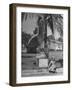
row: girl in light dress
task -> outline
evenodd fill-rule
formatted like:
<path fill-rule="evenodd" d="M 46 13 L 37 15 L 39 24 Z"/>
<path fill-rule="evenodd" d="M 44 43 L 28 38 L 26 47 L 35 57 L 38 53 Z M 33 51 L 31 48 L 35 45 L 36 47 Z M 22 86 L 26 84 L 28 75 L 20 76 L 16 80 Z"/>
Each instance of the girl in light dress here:
<path fill-rule="evenodd" d="M 49 72 L 56 73 L 56 66 L 55 62 L 56 62 L 54 57 L 53 56 L 50 60 L 48 67 L 49 68 Z"/>

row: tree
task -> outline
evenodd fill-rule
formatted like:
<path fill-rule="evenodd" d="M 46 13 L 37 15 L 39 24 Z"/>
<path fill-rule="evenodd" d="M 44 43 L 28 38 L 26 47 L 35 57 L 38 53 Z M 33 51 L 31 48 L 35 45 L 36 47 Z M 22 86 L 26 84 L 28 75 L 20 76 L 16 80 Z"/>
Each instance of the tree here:
<path fill-rule="evenodd" d="M 46 38 L 48 38 L 47 35 L 47 23 L 49 25 L 52 31 L 52 32 L 54 36 L 54 32 L 57 28 L 57 30 L 60 34 L 61 38 L 63 35 L 63 18 L 61 14 L 43 14 L 43 16 L 42 21 L 40 19 L 42 18 L 40 17 L 39 16 L 38 25 L 40 28 L 39 27 L 40 32 L 44 32 L 44 36 L 45 46 L 46 50 L 43 51 L 46 53 L 47 57 L 49 57 L 49 48 L 47 44 L 47 39 L 49 43 L 50 41 L 50 40 Z M 42 23 L 42 27 L 39 22 L 41 21 L 43 24 Z M 41 36 L 42 38 L 42 35 Z"/>
<path fill-rule="evenodd" d="M 45 41 L 45 48 L 48 48 L 48 50 L 47 49 L 45 50 L 45 53 L 47 53 L 49 58 L 49 49 L 47 45 L 47 41 L 48 39 L 47 39 L 47 23 L 50 27 L 52 31 L 52 33 L 54 35 L 54 32 L 57 29 L 58 32 L 58 31 L 61 37 L 63 36 L 63 16 L 61 14 L 33 14 L 33 13 L 24 13 L 22 14 L 22 21 L 23 21 L 23 19 L 27 20 L 28 17 L 32 19 L 34 17 L 34 15 L 37 15 L 38 18 L 38 20 L 37 20 L 37 24 L 39 28 L 39 35 L 38 35 L 39 41 L 41 43 L 44 40 Z M 26 37 L 27 38 L 27 37 Z M 27 42 L 27 41 L 26 42 Z M 27 45 L 27 44 L 26 44 Z M 47 51 L 46 51 L 47 50 Z"/>
<path fill-rule="evenodd" d="M 22 32 L 22 44 L 24 44 L 26 48 L 28 46 L 28 42 L 31 37 L 31 35 L 24 32 Z"/>

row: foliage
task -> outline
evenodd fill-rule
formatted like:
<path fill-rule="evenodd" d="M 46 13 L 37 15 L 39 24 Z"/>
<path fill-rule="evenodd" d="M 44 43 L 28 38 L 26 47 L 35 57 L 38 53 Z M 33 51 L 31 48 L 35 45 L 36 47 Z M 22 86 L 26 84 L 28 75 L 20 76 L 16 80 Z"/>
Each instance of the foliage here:
<path fill-rule="evenodd" d="M 28 42 L 31 37 L 31 35 L 24 32 L 22 32 L 22 44 L 24 44 L 26 48 L 28 46 Z"/>

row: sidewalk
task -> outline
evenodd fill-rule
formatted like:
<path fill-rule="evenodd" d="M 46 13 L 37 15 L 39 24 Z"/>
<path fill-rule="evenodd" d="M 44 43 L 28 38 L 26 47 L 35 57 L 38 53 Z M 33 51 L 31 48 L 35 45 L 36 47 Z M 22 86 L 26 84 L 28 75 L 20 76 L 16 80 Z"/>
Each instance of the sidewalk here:
<path fill-rule="evenodd" d="M 51 73 L 47 70 L 49 69 L 38 69 L 34 70 L 36 69 L 32 70 L 23 70 L 22 73 L 22 77 L 33 76 L 48 76 L 61 75 L 63 74 L 63 68 L 57 68 L 56 73 Z"/>

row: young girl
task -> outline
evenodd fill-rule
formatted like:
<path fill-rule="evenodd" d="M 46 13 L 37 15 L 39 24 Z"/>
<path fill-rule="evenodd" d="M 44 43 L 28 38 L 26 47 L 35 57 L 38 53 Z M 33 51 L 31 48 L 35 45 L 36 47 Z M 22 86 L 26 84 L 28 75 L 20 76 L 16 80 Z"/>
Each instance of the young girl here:
<path fill-rule="evenodd" d="M 56 73 L 56 70 L 55 59 L 53 56 L 50 61 L 48 66 L 49 70 L 49 72 Z"/>

